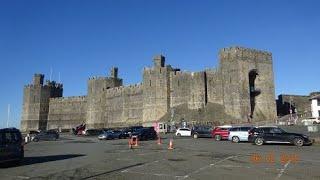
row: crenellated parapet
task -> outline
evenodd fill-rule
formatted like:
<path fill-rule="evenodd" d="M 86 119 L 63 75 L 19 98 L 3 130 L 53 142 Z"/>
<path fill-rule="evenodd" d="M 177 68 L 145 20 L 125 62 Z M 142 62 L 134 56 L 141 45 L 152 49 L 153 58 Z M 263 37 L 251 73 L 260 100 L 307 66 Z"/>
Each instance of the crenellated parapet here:
<path fill-rule="evenodd" d="M 87 96 L 71 96 L 69 97 L 64 97 L 50 98 L 50 103 L 54 103 L 67 102 L 74 101 L 78 102 L 85 101 L 87 100 Z"/>
<path fill-rule="evenodd" d="M 236 47 L 222 48 L 219 53 L 220 59 L 230 59 L 245 60 L 249 60 L 268 61 L 272 61 L 272 53 L 265 51 L 254 49 L 241 47 L 235 46 Z"/>
<path fill-rule="evenodd" d="M 121 86 L 108 89 L 105 89 L 104 91 L 106 95 L 106 97 L 115 97 L 125 95 L 131 95 L 138 94 L 143 92 L 143 88 L 142 84 L 135 84 L 133 85 L 125 86 Z"/>

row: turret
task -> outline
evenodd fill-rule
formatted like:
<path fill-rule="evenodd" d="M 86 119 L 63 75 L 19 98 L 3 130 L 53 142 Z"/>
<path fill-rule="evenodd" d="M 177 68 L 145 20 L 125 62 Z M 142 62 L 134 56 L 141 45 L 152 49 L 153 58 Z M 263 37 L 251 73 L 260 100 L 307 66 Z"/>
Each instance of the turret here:
<path fill-rule="evenodd" d="M 118 68 L 116 67 L 112 67 L 110 73 L 110 77 L 117 79 L 118 77 Z"/>
<path fill-rule="evenodd" d="M 44 79 L 44 75 L 42 74 L 34 74 L 33 81 L 33 85 L 43 85 Z"/>
<path fill-rule="evenodd" d="M 157 55 L 153 58 L 154 66 L 157 67 L 164 67 L 165 65 L 165 57 L 162 55 Z"/>

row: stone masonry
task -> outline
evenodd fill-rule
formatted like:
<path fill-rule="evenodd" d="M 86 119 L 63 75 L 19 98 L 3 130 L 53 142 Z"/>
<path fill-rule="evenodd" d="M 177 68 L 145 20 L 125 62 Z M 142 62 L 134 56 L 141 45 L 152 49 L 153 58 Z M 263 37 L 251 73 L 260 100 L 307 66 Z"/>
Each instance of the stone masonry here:
<path fill-rule="evenodd" d="M 214 69 L 207 69 L 200 72 L 186 72 L 165 64 L 165 57 L 161 55 L 155 56 L 153 60 L 153 67 L 143 68 L 143 83 L 123 87 L 123 80 L 118 77 L 118 68 L 112 68 L 109 77 L 89 77 L 87 95 L 78 97 L 62 97 L 63 86 L 53 81 L 43 84 L 44 75 L 36 74 L 32 84 L 25 86 L 24 91 L 23 108 L 21 126 L 22 131 L 41 129 L 69 129 L 84 122 L 90 128 L 116 127 L 151 123 L 155 121 L 177 123 L 183 121 L 201 123 L 241 123 L 267 121 L 272 122 L 276 120 L 276 111 L 272 56 L 269 52 L 239 47 L 222 48 L 219 53 L 219 66 Z"/>

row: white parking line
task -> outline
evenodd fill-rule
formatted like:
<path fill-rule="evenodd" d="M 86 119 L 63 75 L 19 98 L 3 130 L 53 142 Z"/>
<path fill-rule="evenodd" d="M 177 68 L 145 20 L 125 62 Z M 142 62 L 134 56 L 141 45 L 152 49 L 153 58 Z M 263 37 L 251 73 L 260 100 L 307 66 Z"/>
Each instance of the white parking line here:
<path fill-rule="evenodd" d="M 199 173 L 200 172 L 211 167 L 216 165 L 229 159 L 231 159 L 236 157 L 238 156 L 230 156 L 228 157 L 216 162 L 217 163 L 213 163 L 200 168 L 199 169 L 192 172 L 182 177 L 178 177 L 178 179 L 184 179 L 188 178 L 193 174 Z"/>
<path fill-rule="evenodd" d="M 185 176 L 178 176 L 166 174 L 156 173 L 145 173 L 141 172 L 129 171 L 127 169 L 126 173 L 138 174 L 143 175 L 149 175 L 163 177 L 168 177 L 177 178 L 181 178 Z"/>
<path fill-rule="evenodd" d="M 7 177 L 15 179 L 30 179 L 30 177 L 26 176 L 14 176 L 6 175 Z"/>
<path fill-rule="evenodd" d="M 287 168 L 287 167 L 290 163 L 292 161 L 288 161 L 280 171 L 278 175 L 275 179 L 276 180 L 280 179 L 280 178 L 283 174 Z"/>

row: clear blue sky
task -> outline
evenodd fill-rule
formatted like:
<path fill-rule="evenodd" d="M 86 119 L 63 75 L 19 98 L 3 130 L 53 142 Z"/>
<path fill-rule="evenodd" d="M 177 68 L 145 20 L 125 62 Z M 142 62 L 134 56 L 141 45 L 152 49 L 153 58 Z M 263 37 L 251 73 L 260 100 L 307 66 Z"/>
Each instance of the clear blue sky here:
<path fill-rule="evenodd" d="M 150 0 L 111 0 L 32 0 L 26 1 L 0 0 L 0 96 L 0 127 L 5 126 L 7 117 L 7 104 L 11 104 L 12 109 L 10 125 L 19 127 L 21 114 L 23 86 L 31 82 L 34 73 L 44 73 L 49 78 L 50 68 L 53 67 L 53 78 L 57 80 L 59 71 L 64 85 L 64 96 L 86 95 L 88 77 L 95 75 L 107 75 L 111 66 L 118 66 L 120 75 L 124 80 L 125 84 L 137 83 L 141 81 L 141 74 L 143 66 L 151 66 L 153 55 L 161 53 L 165 55 L 168 63 L 185 70 L 195 71 L 217 66 L 217 53 L 220 48 L 237 45 L 266 50 L 273 52 L 276 90 L 276 95 L 283 93 L 292 94 L 308 94 L 319 89 L 320 45 L 320 1 L 269 0 L 261 1 L 257 0 L 247 1 L 219 0 L 221 1 L 161 0 L 156 1 Z"/>

